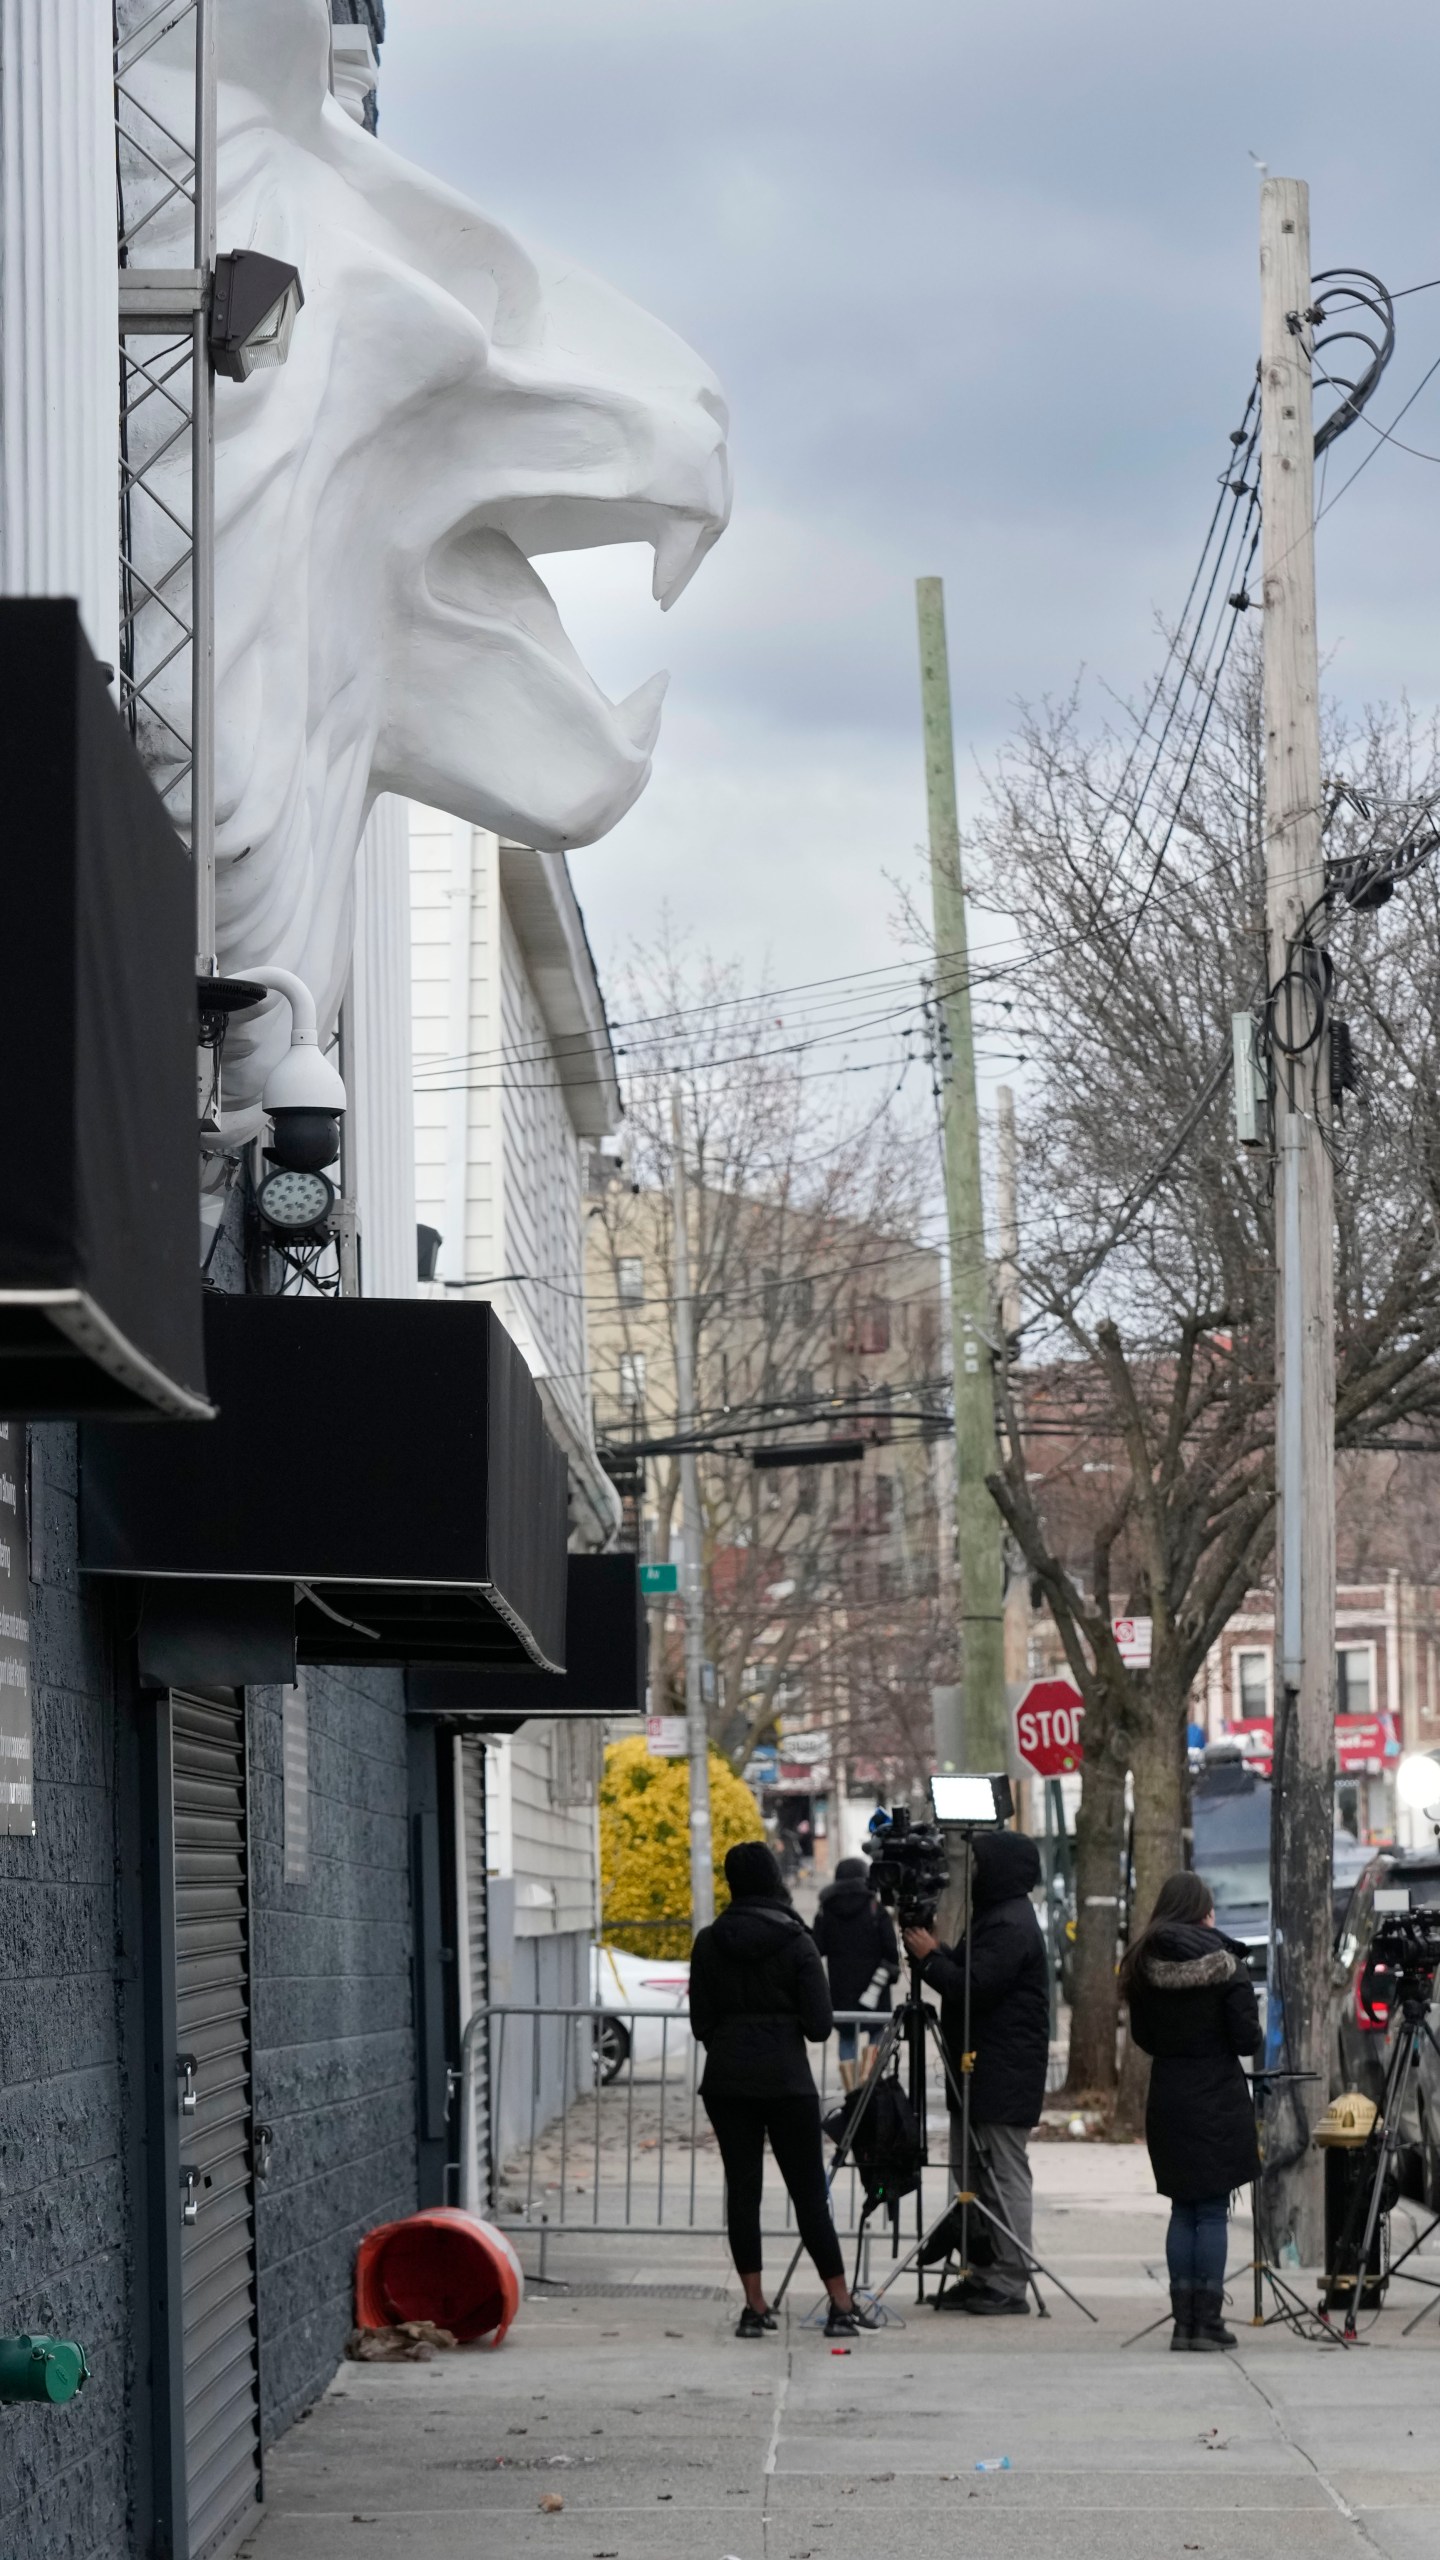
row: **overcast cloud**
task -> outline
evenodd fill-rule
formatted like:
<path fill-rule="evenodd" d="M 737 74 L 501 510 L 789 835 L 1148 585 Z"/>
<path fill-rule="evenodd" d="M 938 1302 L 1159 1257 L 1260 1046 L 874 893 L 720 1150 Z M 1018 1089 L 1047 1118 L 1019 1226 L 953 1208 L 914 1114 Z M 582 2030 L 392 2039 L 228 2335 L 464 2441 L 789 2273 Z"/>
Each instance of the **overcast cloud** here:
<path fill-rule="evenodd" d="M 601 956 L 668 901 L 714 945 L 769 959 L 781 982 L 890 957 L 888 870 L 907 869 L 923 833 L 913 622 L 914 576 L 944 574 L 961 766 L 993 749 L 1020 698 L 1066 687 L 1082 665 L 1123 691 L 1141 686 L 1153 660 L 1153 619 L 1182 598 L 1257 352 L 1256 176 L 1246 152 L 1311 181 L 1315 266 L 1359 262 L 1400 288 L 1440 274 L 1435 11 L 1414 1 L 1156 7 L 1155 0 L 887 0 L 391 0 L 381 88 L 383 135 L 532 238 L 577 256 L 658 312 L 712 361 L 732 401 L 737 497 L 732 529 L 670 617 L 648 603 L 649 554 L 595 554 L 554 565 L 553 586 L 577 646 L 614 696 L 665 664 L 673 683 L 651 791 L 611 839 L 574 863 Z M 1321 527 L 1321 629 L 1335 687 L 1356 700 L 1406 688 L 1422 704 L 1439 697 L 1437 467 L 1385 450 Z M 1401 302 L 1399 349 L 1373 413 L 1387 423 L 1440 349 L 1440 291 Z M 1401 432 L 1440 456 L 1440 374 Z M 1331 492 L 1375 441 L 1360 425 L 1331 459 Z"/>

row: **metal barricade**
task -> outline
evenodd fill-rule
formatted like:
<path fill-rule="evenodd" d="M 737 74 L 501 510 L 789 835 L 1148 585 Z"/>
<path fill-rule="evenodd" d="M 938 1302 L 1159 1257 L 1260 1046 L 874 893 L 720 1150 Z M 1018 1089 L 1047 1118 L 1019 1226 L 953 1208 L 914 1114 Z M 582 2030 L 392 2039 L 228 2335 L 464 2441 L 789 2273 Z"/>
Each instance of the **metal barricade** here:
<path fill-rule="evenodd" d="M 578 2005 L 493 2004 L 473 2014 L 464 2030 L 460 2069 L 458 2194 L 460 2203 L 514 2234 L 607 2236 L 643 2232 L 717 2239 L 725 2235 L 724 2173 L 698 2090 L 704 2057 L 690 2030 L 687 2010 Z M 843 2099 L 835 2038 L 808 2049 L 824 2116 Z M 831 2204 L 841 2235 L 854 2235 L 865 2200 L 859 2178 L 848 2166 L 836 2182 Z M 932 2156 L 943 2165 L 946 2148 L 945 2092 L 931 2060 L 928 2096 Z M 765 2227 L 778 2234 L 794 2230 L 792 2208 L 777 2172 L 766 2179 Z M 837 2012 L 836 2028 L 856 2028 L 862 2057 L 878 2027 L 875 2011 Z M 483 2127 L 475 2094 L 482 2075 L 486 2096 Z"/>

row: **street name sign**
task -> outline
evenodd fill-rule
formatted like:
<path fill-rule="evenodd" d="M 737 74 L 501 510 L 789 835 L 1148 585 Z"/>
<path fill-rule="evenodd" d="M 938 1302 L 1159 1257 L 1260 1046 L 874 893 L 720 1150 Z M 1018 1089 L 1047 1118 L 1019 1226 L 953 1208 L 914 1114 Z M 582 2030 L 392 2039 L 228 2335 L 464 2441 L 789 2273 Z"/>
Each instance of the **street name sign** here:
<path fill-rule="evenodd" d="M 676 1594 L 678 1590 L 678 1564 L 674 1562 L 642 1563 L 639 1568 L 639 1579 L 642 1596 L 651 1599 Z"/>

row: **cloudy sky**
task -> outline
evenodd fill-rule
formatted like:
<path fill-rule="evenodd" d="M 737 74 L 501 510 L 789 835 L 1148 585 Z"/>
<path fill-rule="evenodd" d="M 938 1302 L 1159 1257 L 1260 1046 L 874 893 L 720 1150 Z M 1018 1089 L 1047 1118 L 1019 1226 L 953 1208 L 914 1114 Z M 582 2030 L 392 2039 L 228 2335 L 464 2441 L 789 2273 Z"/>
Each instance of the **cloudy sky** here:
<path fill-rule="evenodd" d="M 607 842 L 576 857 L 575 873 L 602 959 L 668 902 L 700 936 L 792 981 L 892 958 L 890 874 L 912 872 L 923 829 L 912 581 L 928 571 L 946 578 L 958 753 L 967 772 L 1006 734 L 1017 700 L 1068 686 L 1081 667 L 1125 692 L 1140 688 L 1154 660 L 1154 618 L 1183 597 L 1256 356 L 1256 177 L 1249 154 L 1311 182 L 1315 267 L 1358 262 L 1399 289 L 1440 274 L 1436 16 L 1418 0 L 1214 0 L 1177 8 L 1130 0 L 550 0 L 391 0 L 381 93 L 383 135 L 517 228 L 595 267 L 686 335 L 718 370 L 732 403 L 737 499 L 730 533 L 665 620 L 648 601 L 649 556 L 623 551 L 554 564 L 553 589 L 592 672 L 617 697 L 660 664 L 673 671 L 665 729 L 649 794 Z M 1357 701 L 1406 688 L 1419 703 L 1440 698 L 1440 471 L 1357 428 L 1332 459 L 1329 489 L 1375 454 L 1320 530 L 1321 631 L 1335 688 Z M 1398 352 L 1372 413 L 1387 425 L 1440 350 L 1440 290 L 1401 302 Z M 1399 432 L 1440 458 L 1440 373 Z"/>

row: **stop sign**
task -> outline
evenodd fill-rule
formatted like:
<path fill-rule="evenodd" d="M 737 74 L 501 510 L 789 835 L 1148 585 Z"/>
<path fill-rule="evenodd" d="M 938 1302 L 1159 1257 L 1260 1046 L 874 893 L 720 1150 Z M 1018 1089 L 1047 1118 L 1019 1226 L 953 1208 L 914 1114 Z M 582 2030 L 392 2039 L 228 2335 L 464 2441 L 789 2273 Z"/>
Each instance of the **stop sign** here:
<path fill-rule="evenodd" d="M 1015 1731 L 1018 1754 L 1036 1774 L 1047 1778 L 1075 1772 L 1083 1760 L 1083 1703 L 1080 1693 L 1068 1680 L 1044 1677 L 1032 1682 L 1015 1708 Z"/>

